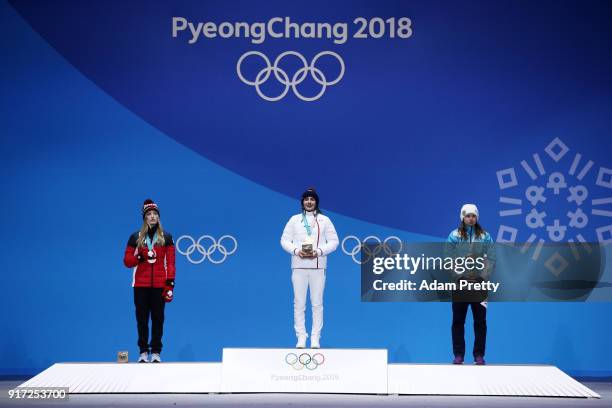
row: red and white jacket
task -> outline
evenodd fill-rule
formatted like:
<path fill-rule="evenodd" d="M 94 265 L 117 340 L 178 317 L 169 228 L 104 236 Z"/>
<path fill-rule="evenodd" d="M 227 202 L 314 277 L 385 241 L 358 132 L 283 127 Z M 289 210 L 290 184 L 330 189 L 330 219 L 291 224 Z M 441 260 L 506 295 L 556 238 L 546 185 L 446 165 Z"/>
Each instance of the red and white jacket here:
<path fill-rule="evenodd" d="M 156 262 L 151 264 L 147 260 L 147 255 L 148 249 L 146 246 L 138 248 L 137 254 L 140 254 L 140 260 L 135 254 L 137 246 L 138 232 L 136 232 L 130 236 L 125 250 L 124 259 L 125 266 L 129 268 L 134 268 L 132 287 L 147 287 L 162 288 L 166 286 L 166 281 L 170 280 L 174 281 L 176 272 L 175 261 L 175 249 L 172 237 L 169 233 L 164 232 L 165 244 L 163 245 L 154 244 L 154 249 L 156 256 Z"/>

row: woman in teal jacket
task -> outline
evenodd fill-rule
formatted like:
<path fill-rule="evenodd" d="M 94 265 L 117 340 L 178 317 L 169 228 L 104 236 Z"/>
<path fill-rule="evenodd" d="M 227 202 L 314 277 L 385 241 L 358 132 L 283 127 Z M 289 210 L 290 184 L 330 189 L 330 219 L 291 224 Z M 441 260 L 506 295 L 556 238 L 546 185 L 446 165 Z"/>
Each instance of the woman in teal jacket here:
<path fill-rule="evenodd" d="M 454 358 L 453 364 L 463 364 L 465 352 L 465 341 L 464 337 L 465 323 L 468 308 L 471 306 L 474 324 L 475 341 L 473 350 L 474 364 L 479 365 L 484 365 L 487 325 L 486 321 L 487 307 L 486 292 L 469 293 L 457 291 L 453 293 L 452 310 L 453 308 L 452 338 Z M 489 233 L 484 230 L 478 222 L 479 218 L 478 208 L 473 204 L 464 204 L 461 210 L 460 217 L 461 222 L 458 228 L 450 233 L 447 240 L 449 248 L 456 255 L 460 252 L 467 257 L 484 256 L 487 260 L 486 268 L 481 273 L 465 273 L 460 276 L 458 280 L 479 281 L 487 280 L 494 261 L 493 241 Z"/>

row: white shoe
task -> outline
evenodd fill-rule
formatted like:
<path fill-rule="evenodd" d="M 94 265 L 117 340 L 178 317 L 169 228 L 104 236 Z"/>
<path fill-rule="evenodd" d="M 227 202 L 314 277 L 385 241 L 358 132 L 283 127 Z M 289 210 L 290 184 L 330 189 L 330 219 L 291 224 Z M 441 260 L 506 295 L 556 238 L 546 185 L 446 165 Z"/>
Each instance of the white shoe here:
<path fill-rule="evenodd" d="M 306 347 L 307 336 L 305 335 L 302 336 L 298 336 L 298 341 L 296 345 L 296 348 L 301 349 L 307 348 Z"/>
<path fill-rule="evenodd" d="M 319 349 L 320 347 L 320 336 L 316 335 L 312 335 L 314 336 L 311 336 L 311 348 L 314 349 Z"/>
<path fill-rule="evenodd" d="M 151 362 L 154 363 L 161 363 L 161 358 L 159 353 L 152 353 L 151 358 Z"/>
<path fill-rule="evenodd" d="M 140 354 L 138 361 L 138 363 L 147 363 L 148 361 L 148 353 L 146 352 L 144 352 Z"/>

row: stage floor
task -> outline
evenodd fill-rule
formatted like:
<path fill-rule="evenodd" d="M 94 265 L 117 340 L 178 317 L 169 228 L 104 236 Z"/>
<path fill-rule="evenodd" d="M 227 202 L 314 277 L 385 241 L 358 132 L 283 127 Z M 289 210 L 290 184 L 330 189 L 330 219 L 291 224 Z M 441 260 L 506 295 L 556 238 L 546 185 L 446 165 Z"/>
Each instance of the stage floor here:
<path fill-rule="evenodd" d="M 446 396 L 396 396 L 313 394 L 158 394 L 154 395 L 140 394 L 118 395 L 107 394 L 101 395 L 71 395 L 68 401 L 60 404 L 74 407 L 117 406 L 152 407 L 199 407 L 203 406 L 252 407 L 378 407 L 397 407 L 401 406 L 422 407 L 463 407 L 467 408 L 494 407 L 612 407 L 612 382 L 581 382 L 586 386 L 601 395 L 601 399 L 540 397 Z M 48 401 L 41 402 L 9 400 L 7 391 L 23 383 L 22 381 L 0 381 L 0 406 L 13 406 L 42 407 L 59 406 L 59 404 Z"/>

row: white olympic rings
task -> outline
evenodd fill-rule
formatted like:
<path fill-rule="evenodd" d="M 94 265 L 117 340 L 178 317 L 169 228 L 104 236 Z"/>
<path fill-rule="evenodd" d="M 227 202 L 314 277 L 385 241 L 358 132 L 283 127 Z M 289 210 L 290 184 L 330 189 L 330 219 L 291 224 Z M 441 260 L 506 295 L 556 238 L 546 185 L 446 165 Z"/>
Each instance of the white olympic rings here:
<path fill-rule="evenodd" d="M 175 247 L 179 253 L 187 257 L 188 261 L 194 264 L 199 264 L 207 259 L 214 264 L 219 264 L 225 261 L 228 256 L 236 252 L 238 245 L 236 238 L 230 235 L 224 235 L 217 240 L 213 237 L 209 235 L 202 235 L 197 241 L 192 237 L 188 235 L 183 235 L 176 240 Z M 222 241 L 227 239 L 233 241 L 233 248 L 230 252 L 222 243 Z M 187 249 L 183 251 L 180 247 L 180 242 L 185 239 L 191 241 L 191 243 Z M 222 254 L 222 258 L 218 259 L 213 259 L 212 254 L 216 252 L 217 250 Z M 211 245 L 206 249 L 202 244 L 203 239 L 211 241 Z M 196 251 L 203 256 L 199 259 L 193 259 L 191 255 Z"/>
<path fill-rule="evenodd" d="M 272 65 L 270 59 L 264 54 L 258 51 L 248 51 L 239 58 L 236 66 L 237 74 L 241 81 L 250 86 L 254 86 L 258 95 L 265 100 L 272 102 L 278 101 L 285 97 L 290 88 L 299 99 L 308 102 L 314 101 L 322 97 L 327 87 L 337 84 L 342 78 L 345 72 L 345 64 L 341 57 L 336 53 L 332 51 L 323 51 L 318 53 L 309 64 L 303 55 L 295 51 L 286 51 L 277 56 Z M 254 82 L 244 78 L 241 68 L 243 62 L 248 56 L 260 56 L 267 65 L 256 75 Z M 326 55 L 334 56 L 338 61 L 340 65 L 340 71 L 337 77 L 333 81 L 328 81 L 324 73 L 320 69 L 315 66 L 318 59 Z M 309 73 L 315 82 L 321 85 L 321 89 L 316 95 L 309 97 L 302 95 L 296 87 L 306 79 Z M 276 80 L 280 82 L 285 88 L 279 95 L 270 97 L 264 94 L 261 89 L 261 85 L 269 79 L 272 72 Z M 288 73 L 279 67 L 280 61 L 285 57 L 291 55 L 297 57 L 301 62 L 303 66 L 296 71 L 291 78 Z"/>
<path fill-rule="evenodd" d="M 355 263 L 362 264 L 369 262 L 373 256 L 379 255 L 381 249 L 389 256 L 390 256 L 400 252 L 403 248 L 403 244 L 400 238 L 396 236 L 390 236 L 382 241 L 379 237 L 372 235 L 368 236 L 362 240 L 353 235 L 349 235 L 342 240 L 341 247 L 343 252 L 347 255 L 351 256 Z M 345 247 L 348 240 L 353 240 L 357 242 L 350 251 Z M 399 245 L 399 249 L 395 250 L 387 243 L 391 240 L 395 240 Z M 356 257 L 362 250 L 367 259 L 361 260 Z M 372 250 L 370 246 L 365 245 L 373 242 L 384 245 L 378 245 Z"/>

